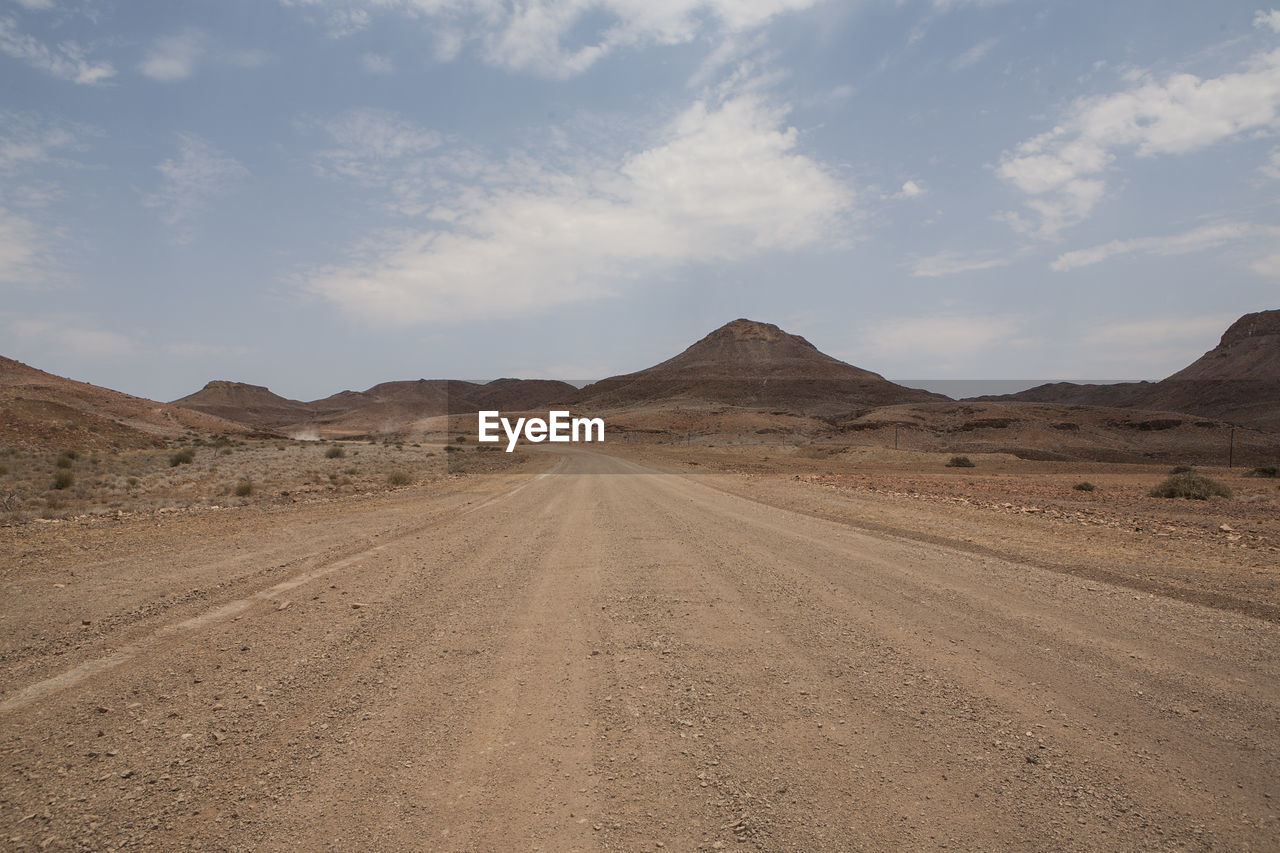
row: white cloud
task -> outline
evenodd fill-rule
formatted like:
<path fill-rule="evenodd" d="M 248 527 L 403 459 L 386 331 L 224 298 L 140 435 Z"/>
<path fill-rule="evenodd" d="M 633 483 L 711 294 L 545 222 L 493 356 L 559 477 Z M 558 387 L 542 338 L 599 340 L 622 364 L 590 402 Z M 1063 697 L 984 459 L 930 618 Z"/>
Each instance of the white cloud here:
<path fill-rule="evenodd" d="M 1280 147 L 1271 152 L 1267 161 L 1261 168 L 1264 175 L 1271 178 L 1280 179 Z"/>
<path fill-rule="evenodd" d="M 177 158 L 164 161 L 155 167 L 163 179 L 160 189 L 143 199 L 147 207 L 157 210 L 161 220 L 167 224 L 181 229 L 177 237 L 180 241 L 189 240 L 192 235 L 184 228 L 189 219 L 205 205 L 209 199 L 225 193 L 249 175 L 248 170 L 240 163 L 193 134 L 178 134 L 179 154 Z"/>
<path fill-rule="evenodd" d="M 512 159 L 471 192 L 447 193 L 452 206 L 430 211 L 439 227 L 388 236 L 345 265 L 317 271 L 306 283 L 307 288 L 366 320 L 391 323 L 448 323 L 503 314 L 538 312 L 560 304 L 603 297 L 641 278 L 700 262 L 741 260 L 769 251 L 831 245 L 839 239 L 839 226 L 852 202 L 852 191 L 814 161 L 796 151 L 797 131 L 782 124 L 785 115 L 752 96 L 743 96 L 716 106 L 696 102 L 666 128 L 661 143 L 610 166 L 588 158 L 573 168 L 552 171 L 543 164 Z"/>
<path fill-rule="evenodd" d="M 384 206 L 398 213 L 414 216 L 423 213 L 432 205 L 431 190 L 440 186 L 439 164 L 426 156 L 443 144 L 443 137 L 438 133 L 423 128 L 390 111 L 374 109 L 350 110 L 337 118 L 315 122 L 331 139 L 333 146 L 320 152 L 315 161 L 318 171 L 327 176 L 352 180 L 361 186 L 377 190 L 382 196 Z"/>
<path fill-rule="evenodd" d="M 15 0 L 19 5 L 30 11 L 46 11 L 51 10 L 55 7 L 54 0 Z"/>
<path fill-rule="evenodd" d="M 82 126 L 47 121 L 30 115 L 0 110 L 0 173 L 29 172 L 36 165 L 49 162 L 55 158 L 58 151 L 82 147 L 84 137 L 89 131 Z"/>
<path fill-rule="evenodd" d="M 911 267 L 912 275 L 918 277 L 939 277 L 1007 266 L 1013 262 L 1014 257 L 989 253 L 966 253 L 947 251 L 913 261 Z"/>
<path fill-rule="evenodd" d="M 84 139 L 93 131 L 81 125 L 49 121 L 27 114 L 0 111 L 0 283 L 32 285 L 46 280 L 56 265 L 55 245 L 62 235 L 61 230 L 38 221 L 38 211 L 63 195 L 57 182 L 42 177 L 43 166 L 67 166 L 72 162 L 64 158 L 65 152 L 83 147 Z"/>
<path fill-rule="evenodd" d="M 1261 276 L 1272 279 L 1280 280 L 1280 253 L 1273 253 L 1265 256 L 1254 262 L 1250 267 L 1252 271 Z"/>
<path fill-rule="evenodd" d="M 163 82 L 171 82 L 185 79 L 192 74 L 197 63 L 205 54 L 207 49 L 205 37 L 198 31 L 190 29 L 179 34 L 157 38 L 138 68 L 141 73 L 152 79 Z"/>
<path fill-rule="evenodd" d="M 1097 246 L 1064 253 L 1049 265 L 1052 270 L 1062 272 L 1099 263 L 1116 256 L 1131 254 L 1177 255 L 1202 251 L 1263 234 L 1273 234 L 1280 230 L 1260 227 L 1245 223 L 1223 223 L 1201 227 L 1178 235 L 1117 240 Z"/>
<path fill-rule="evenodd" d="M 1115 94 L 1078 99 L 1053 129 L 1029 140 L 1003 155 L 997 171 L 1000 177 L 1030 197 L 1025 205 L 1031 216 L 1010 212 L 1003 217 L 1018 231 L 1050 238 L 1087 217 L 1107 190 L 1103 175 L 1120 151 L 1130 150 L 1140 157 L 1186 154 L 1252 132 L 1273 132 L 1280 123 L 1280 49 L 1254 56 L 1246 65 L 1247 70 L 1207 79 L 1180 72 L 1160 81 L 1145 73 L 1136 74 L 1132 88 Z"/>
<path fill-rule="evenodd" d="M 894 196 L 899 199 L 909 199 L 918 197 L 926 194 L 927 190 L 917 182 L 913 180 L 908 180 L 903 183 L 900 191 Z"/>
<path fill-rule="evenodd" d="M 961 71 L 979 63 L 999 42 L 1000 38 L 989 38 L 974 45 L 952 61 L 951 66 L 952 71 Z"/>
<path fill-rule="evenodd" d="M 240 68 L 252 69 L 261 67 L 269 60 L 269 54 L 257 49 L 226 50 L 219 49 L 205 32 L 194 28 L 189 28 L 179 33 L 156 38 L 137 68 L 141 74 L 160 82 L 174 82 L 187 79 L 194 73 L 200 63 L 210 60 Z"/>
<path fill-rule="evenodd" d="M 325 26 L 337 38 L 368 27 L 373 12 L 391 12 L 427 20 L 437 41 L 436 54 L 443 60 L 455 57 L 464 44 L 475 43 L 486 61 L 505 68 L 562 78 L 579 73 L 618 49 L 655 45 L 687 44 L 708 31 L 732 34 L 752 30 L 778 15 L 815 6 L 820 0 L 581 0 L 351 0 L 280 0 L 286 6 L 319 9 Z"/>
<path fill-rule="evenodd" d="M 323 153 L 322 159 L 341 175 L 358 176 L 371 166 L 422 154 L 440 146 L 443 140 L 439 133 L 421 128 L 390 111 L 369 108 L 349 111 L 338 118 L 321 123 L 338 146 Z"/>
<path fill-rule="evenodd" d="M 984 7 L 999 5 L 1013 1 L 1011 0 L 932 0 L 932 6 L 934 10 L 941 12 L 945 12 L 969 6 Z"/>
<path fill-rule="evenodd" d="M 330 10 L 325 21 L 326 28 L 330 37 L 336 39 L 343 38 L 366 29 L 370 24 L 372 19 L 368 11 L 360 8 L 336 8 Z"/>
<path fill-rule="evenodd" d="M 49 248 L 45 240 L 44 232 L 31 220 L 0 207 L 0 284 L 23 285 L 37 284 L 47 277 Z"/>
<path fill-rule="evenodd" d="M 26 63 L 53 76 L 80 84 L 98 84 L 115 75 L 115 70 L 109 62 L 96 62 L 87 58 L 82 47 L 73 41 L 65 41 L 53 46 L 47 45 L 30 35 L 18 32 L 16 20 L 6 17 L 0 17 L 0 52 Z"/>
<path fill-rule="evenodd" d="M 391 74 L 394 69 L 391 59 L 387 56 L 374 53 L 367 53 L 362 55 L 361 60 L 361 67 L 365 72 L 375 74 Z"/>
<path fill-rule="evenodd" d="M 1257 12 L 1254 19 L 1254 26 L 1260 28 L 1269 28 L 1275 32 L 1280 33 L 1280 10 L 1270 10 Z"/>

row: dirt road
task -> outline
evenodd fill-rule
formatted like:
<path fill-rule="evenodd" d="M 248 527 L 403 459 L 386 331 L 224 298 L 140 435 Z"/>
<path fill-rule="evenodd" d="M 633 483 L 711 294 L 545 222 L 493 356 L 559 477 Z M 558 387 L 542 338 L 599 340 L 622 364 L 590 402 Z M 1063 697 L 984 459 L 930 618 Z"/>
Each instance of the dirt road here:
<path fill-rule="evenodd" d="M 56 556 L 17 540 L 5 567 L 0 666 L 0 846 L 8 849 L 307 850 L 542 850 L 1269 849 L 1280 848 L 1280 625 L 939 545 L 881 535 L 734 497 L 698 481 L 597 454 L 568 452 L 550 472 L 472 478 L 376 500 L 266 511 L 250 508 L 69 533 Z"/>

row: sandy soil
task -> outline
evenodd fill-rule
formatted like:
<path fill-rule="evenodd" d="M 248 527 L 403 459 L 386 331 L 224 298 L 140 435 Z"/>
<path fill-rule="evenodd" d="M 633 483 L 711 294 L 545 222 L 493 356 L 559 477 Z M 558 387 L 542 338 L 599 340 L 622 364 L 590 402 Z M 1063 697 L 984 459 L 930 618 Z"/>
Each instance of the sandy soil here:
<path fill-rule="evenodd" d="M 659 473 L 689 465 L 568 451 L 525 470 L 450 477 L 406 491 L 317 502 L 6 527 L 0 624 L 0 843 L 9 849 L 512 850 L 1276 849 L 1280 844 L 1280 624 L 1060 569 L 1063 564 L 1113 572 L 1132 561 L 1163 567 L 1167 539 L 1137 535 L 1084 547 L 1069 529 L 1110 537 L 1117 527 L 1060 524 L 1042 514 L 969 506 L 808 480 L 837 474 Z M 1229 548 L 1207 533 L 1176 540 L 1184 563 L 1244 567 L 1264 550 Z"/>
<path fill-rule="evenodd" d="M 397 441 L 233 440 L 171 440 L 167 447 L 132 450 L 31 452 L 14 449 L 0 450 L 0 524 L 42 520 L 72 520 L 95 516 L 121 516 L 162 511 L 209 509 L 265 503 L 294 503 L 381 492 L 408 484 L 430 482 L 454 473 L 492 472 L 523 463 L 524 453 L 478 452 L 475 443 L 446 445 L 438 441 Z M 59 485 L 54 478 L 65 473 L 70 483 Z"/>
<path fill-rule="evenodd" d="M 1201 472 L 1231 487 L 1234 498 L 1203 501 L 1153 498 L 1147 492 L 1172 470 L 1162 465 L 1030 461 L 1003 454 L 973 454 L 974 468 L 948 468 L 949 453 L 896 452 L 879 448 L 808 445 L 795 446 L 631 447 L 616 444 L 612 450 L 657 465 L 664 471 L 698 476 L 701 482 L 742 497 L 859 527 L 864 530 L 936 543 L 1247 614 L 1280 622 L 1280 483 L 1275 479 L 1249 476 L 1249 469 L 1199 468 Z M 1085 481 L 1096 487 L 1090 492 L 1074 488 Z"/>

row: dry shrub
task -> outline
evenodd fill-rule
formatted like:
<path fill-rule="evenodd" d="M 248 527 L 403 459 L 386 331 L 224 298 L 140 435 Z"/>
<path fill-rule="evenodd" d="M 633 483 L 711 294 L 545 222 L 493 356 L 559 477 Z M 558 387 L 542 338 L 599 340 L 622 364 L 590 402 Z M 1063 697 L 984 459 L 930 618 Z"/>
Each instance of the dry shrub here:
<path fill-rule="evenodd" d="M 1172 475 L 1148 492 L 1150 496 L 1164 498 L 1182 498 L 1198 500 L 1206 500 L 1212 497 L 1231 498 L 1232 490 L 1222 483 L 1195 472 L 1184 472 Z"/>

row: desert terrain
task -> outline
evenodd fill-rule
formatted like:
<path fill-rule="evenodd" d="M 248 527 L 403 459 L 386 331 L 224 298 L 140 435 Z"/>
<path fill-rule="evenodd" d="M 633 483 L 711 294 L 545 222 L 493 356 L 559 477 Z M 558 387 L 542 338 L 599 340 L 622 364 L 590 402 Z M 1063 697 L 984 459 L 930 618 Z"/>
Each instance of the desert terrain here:
<path fill-rule="evenodd" d="M 1211 853 L 1280 850 L 1280 3 L 1003 1 L 999 0 L 219 0 L 204 2 L 0 1 L 0 853 L 901 853 Z"/>
<path fill-rule="evenodd" d="M 7 526 L 0 732 L 7 768 L 0 804 L 8 849 L 546 849 L 1273 849 L 1280 841 L 1277 539 L 1274 480 L 1232 478 L 1250 500 L 1166 501 L 1142 493 L 1164 469 L 1050 470 L 1055 463 L 981 457 L 959 472 L 934 455 L 620 446 L 615 452 L 529 452 L 467 475 L 440 467 L 406 488 L 167 512 L 103 515 Z M 1087 474 L 1098 490 L 1081 494 L 1066 484 Z"/>
<path fill-rule="evenodd" d="M 949 400 L 840 362 L 775 326 L 739 319 L 652 368 L 594 383 L 396 381 L 303 404 L 254 385 L 219 380 L 169 405 L 51 376 L 16 362 L 0 363 L 6 421 L 0 453 L 0 580 L 7 604 L 0 613 L 0 846 L 14 850 L 901 850 L 1267 850 L 1280 848 L 1280 439 L 1261 421 L 1070 400 Z M 475 405 L 534 409 L 556 399 L 609 422 L 604 445 L 524 445 L 511 454 L 477 443 Z M 1275 325 L 1241 320 L 1223 352 L 1256 367 L 1280 340 Z M 1172 474 L 1177 494 L 1207 486 L 1201 501 L 1152 494 Z"/>

